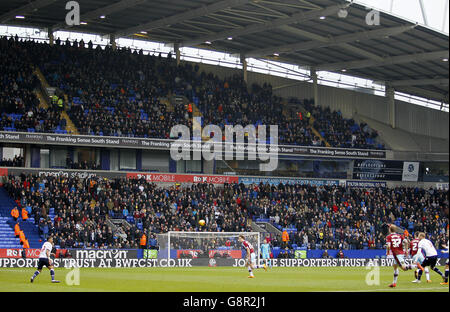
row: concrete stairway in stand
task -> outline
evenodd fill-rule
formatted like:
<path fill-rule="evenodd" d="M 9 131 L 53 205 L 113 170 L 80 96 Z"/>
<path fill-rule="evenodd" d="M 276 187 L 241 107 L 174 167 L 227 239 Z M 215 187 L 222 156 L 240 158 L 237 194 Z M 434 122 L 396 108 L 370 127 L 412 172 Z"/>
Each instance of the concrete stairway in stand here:
<path fill-rule="evenodd" d="M 66 129 L 68 133 L 77 135 L 80 133 L 79 132 L 75 125 L 70 118 L 65 110 L 61 113 L 61 119 L 65 119 L 66 121 Z M 36 66 L 34 70 L 34 73 L 38 78 L 43 88 L 47 90 L 51 88 L 44 76 L 38 67 Z M 39 99 L 40 103 L 40 107 L 47 109 L 50 105 L 46 96 L 43 95 L 41 91 L 37 91 L 36 93 Z M 65 103 L 68 103 L 68 98 L 67 94 L 64 94 L 64 99 Z"/>
<path fill-rule="evenodd" d="M 0 248 L 21 248 L 18 238 L 15 238 L 14 233 L 14 227 L 15 223 L 11 215 L 11 211 L 16 205 L 21 211 L 21 209 L 13 199 L 11 199 L 6 191 L 3 187 L 0 187 Z M 23 221 L 21 217 L 18 220 L 20 228 L 24 231 L 25 236 L 28 240 L 31 248 L 40 248 L 42 244 L 40 235 L 39 234 L 38 228 L 34 223 L 34 218 L 30 217 L 27 221 Z"/>

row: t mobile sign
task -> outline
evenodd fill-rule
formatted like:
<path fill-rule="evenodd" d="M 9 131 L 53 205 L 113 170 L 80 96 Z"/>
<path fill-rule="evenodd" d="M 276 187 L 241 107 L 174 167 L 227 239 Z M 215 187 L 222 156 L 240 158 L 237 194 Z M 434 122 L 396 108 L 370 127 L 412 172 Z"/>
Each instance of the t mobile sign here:
<path fill-rule="evenodd" d="M 23 249 L 0 249 L 0 258 L 19 258 L 23 257 Z M 38 249 L 27 249 L 26 252 L 25 256 L 28 258 L 38 258 L 39 256 L 40 250 Z"/>

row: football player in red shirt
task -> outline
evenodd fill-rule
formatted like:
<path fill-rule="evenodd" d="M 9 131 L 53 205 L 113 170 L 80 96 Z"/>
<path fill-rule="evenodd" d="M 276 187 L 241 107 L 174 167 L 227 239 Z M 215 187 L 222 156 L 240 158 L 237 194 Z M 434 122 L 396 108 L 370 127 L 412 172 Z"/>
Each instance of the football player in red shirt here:
<path fill-rule="evenodd" d="M 418 244 L 420 240 L 418 238 L 420 232 L 416 232 L 414 235 L 414 239 L 410 242 L 409 247 L 409 254 L 412 260 L 413 260 L 413 264 L 411 266 L 412 269 L 416 269 L 415 272 L 415 276 L 416 280 L 412 281 L 415 283 L 417 281 L 418 275 L 418 271 L 420 270 L 425 271 L 427 280 L 427 283 L 431 283 L 429 271 L 429 268 L 427 267 L 424 269 L 421 264 L 425 259 L 423 255 L 424 254 L 418 253 Z"/>
<path fill-rule="evenodd" d="M 267 267 L 264 263 L 263 266 L 261 266 L 255 262 L 257 262 L 256 255 L 253 245 L 249 242 L 247 241 L 243 235 L 239 235 L 238 241 L 242 244 L 242 246 L 246 251 L 246 262 L 249 273 L 249 278 L 254 278 L 253 270 L 255 269 L 262 268 L 267 271 Z"/>
<path fill-rule="evenodd" d="M 387 247 L 387 258 L 393 258 L 395 261 L 393 265 L 394 269 L 394 276 L 393 283 L 388 286 L 391 287 L 396 287 L 397 282 L 399 273 L 398 267 L 401 267 L 403 271 L 407 271 L 412 267 L 405 264 L 405 250 L 409 244 L 408 240 L 404 236 L 403 234 L 399 234 L 397 233 L 399 229 L 396 225 L 389 225 L 389 234 L 386 239 Z"/>

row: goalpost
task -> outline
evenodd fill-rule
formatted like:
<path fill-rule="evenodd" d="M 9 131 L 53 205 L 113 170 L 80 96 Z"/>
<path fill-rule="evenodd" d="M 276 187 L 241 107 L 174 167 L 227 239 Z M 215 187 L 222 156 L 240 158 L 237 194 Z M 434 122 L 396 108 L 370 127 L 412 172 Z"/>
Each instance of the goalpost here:
<path fill-rule="evenodd" d="M 158 258 L 167 258 L 167 260 L 177 258 L 178 252 L 189 251 L 194 251 L 198 253 L 203 257 L 210 257 L 210 253 L 219 250 L 242 250 L 242 244 L 239 243 L 238 238 L 241 235 L 254 246 L 258 263 L 260 262 L 260 232 L 190 232 L 170 231 L 163 234 L 158 234 L 157 238 L 159 246 L 159 251 Z"/>

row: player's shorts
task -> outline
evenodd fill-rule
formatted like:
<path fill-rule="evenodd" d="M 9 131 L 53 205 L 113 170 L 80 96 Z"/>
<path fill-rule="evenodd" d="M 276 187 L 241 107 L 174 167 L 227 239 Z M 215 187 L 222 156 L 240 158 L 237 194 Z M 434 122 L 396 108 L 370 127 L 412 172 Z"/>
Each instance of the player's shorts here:
<path fill-rule="evenodd" d="M 425 259 L 422 264 L 423 267 L 430 266 L 431 269 L 434 269 L 437 263 L 438 258 L 436 257 L 438 256 L 434 256 L 430 257 L 425 257 Z"/>
<path fill-rule="evenodd" d="M 49 259 L 47 258 L 39 258 L 38 266 L 38 270 L 41 270 L 44 266 L 49 267 L 50 265 Z"/>
<path fill-rule="evenodd" d="M 270 259 L 270 254 L 268 253 L 262 253 L 262 258 L 265 259 Z"/>
<path fill-rule="evenodd" d="M 398 255 L 389 255 L 388 254 L 387 259 L 394 259 L 398 265 L 402 266 L 405 262 L 405 256 L 401 254 Z"/>
<path fill-rule="evenodd" d="M 417 262 L 421 264 L 422 264 L 425 259 L 423 255 L 418 253 L 414 255 L 412 259 L 414 263 L 418 263 Z"/>
<path fill-rule="evenodd" d="M 254 252 L 250 254 L 250 261 L 253 266 L 256 266 L 257 258 L 256 260 L 256 255 Z"/>

